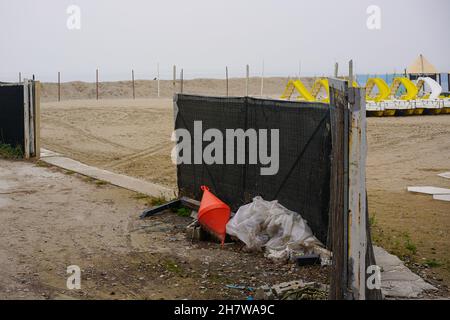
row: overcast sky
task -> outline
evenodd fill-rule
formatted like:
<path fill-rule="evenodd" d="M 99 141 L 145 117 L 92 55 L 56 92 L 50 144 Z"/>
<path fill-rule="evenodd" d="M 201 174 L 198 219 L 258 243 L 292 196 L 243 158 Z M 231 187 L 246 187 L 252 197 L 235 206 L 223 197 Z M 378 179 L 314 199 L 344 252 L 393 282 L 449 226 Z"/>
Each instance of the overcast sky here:
<path fill-rule="evenodd" d="M 101 0 L 0 0 L 0 81 L 15 81 L 20 70 L 27 77 L 34 73 L 42 81 L 56 81 L 57 71 L 62 71 L 62 81 L 77 80 L 94 81 L 97 66 L 103 80 L 128 79 L 133 67 L 137 78 L 152 78 L 156 76 L 156 66 L 159 61 L 162 78 L 170 78 L 173 64 L 184 68 L 185 77 L 221 77 L 227 64 L 230 69 L 230 76 L 244 76 L 246 63 L 250 64 L 252 75 L 261 75 L 263 59 L 266 75 L 295 76 L 298 72 L 300 59 L 302 75 L 332 74 L 334 62 L 339 62 L 342 70 L 349 59 L 354 58 L 356 73 L 383 73 L 400 72 L 422 52 L 442 72 L 450 72 L 450 0 L 323 0 L 319 1 L 283 0 Z M 381 30 L 369 30 L 366 24 L 369 15 L 365 12 L 371 4 L 381 8 Z M 81 30 L 71 30 L 66 26 L 69 15 L 66 11 L 70 5 L 77 5 L 81 10 Z"/>

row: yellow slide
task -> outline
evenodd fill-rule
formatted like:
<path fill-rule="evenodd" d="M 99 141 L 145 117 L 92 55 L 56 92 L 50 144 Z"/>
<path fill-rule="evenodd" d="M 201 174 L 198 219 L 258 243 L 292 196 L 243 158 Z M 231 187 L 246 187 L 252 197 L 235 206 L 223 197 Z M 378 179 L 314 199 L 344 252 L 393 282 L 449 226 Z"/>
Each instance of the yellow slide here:
<path fill-rule="evenodd" d="M 298 95 L 297 99 L 300 100 L 307 101 L 311 102 L 316 100 L 315 99 L 313 95 L 311 95 L 311 94 L 301 80 L 289 80 L 289 81 L 281 97 L 281 99 L 285 99 L 290 100 L 292 95 L 295 89 L 297 91 Z"/>

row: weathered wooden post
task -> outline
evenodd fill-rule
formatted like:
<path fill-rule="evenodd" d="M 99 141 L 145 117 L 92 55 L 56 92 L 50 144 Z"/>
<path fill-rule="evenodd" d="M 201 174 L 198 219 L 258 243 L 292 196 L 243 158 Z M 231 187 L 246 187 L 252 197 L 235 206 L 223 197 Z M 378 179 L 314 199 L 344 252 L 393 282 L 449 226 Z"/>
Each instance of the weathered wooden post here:
<path fill-rule="evenodd" d="M 330 193 L 330 222 L 331 232 L 330 247 L 333 253 L 333 265 L 331 278 L 330 299 L 381 299 L 381 293 L 379 289 L 368 290 L 366 282 L 367 278 L 367 266 L 375 264 L 370 235 L 370 227 L 368 223 L 368 218 L 366 184 L 366 160 L 367 152 L 366 127 L 365 88 L 353 88 L 353 65 L 350 61 L 349 68 L 349 81 L 334 79 L 329 79 L 330 87 L 330 102 L 332 141 L 332 163 Z"/>
<path fill-rule="evenodd" d="M 349 126 L 349 147 L 348 154 L 349 186 L 348 193 L 349 199 L 348 218 L 349 230 L 348 228 L 349 254 L 349 275 L 350 289 L 354 299 L 365 300 L 366 284 L 366 253 L 368 242 L 367 236 L 366 203 L 366 158 L 367 154 L 366 127 L 365 90 L 362 88 L 356 88 L 350 87 L 349 92 L 350 121 Z"/>
<path fill-rule="evenodd" d="M 173 65 L 173 83 L 172 81 L 173 89 L 173 93 L 177 92 L 176 91 L 176 65 Z"/>
<path fill-rule="evenodd" d="M 249 65 L 247 63 L 246 68 L 246 84 L 245 89 L 246 94 L 244 95 L 248 96 L 249 94 L 249 73 L 250 73 L 249 69 Z"/>
<path fill-rule="evenodd" d="M 58 72 L 58 102 L 62 101 L 61 100 L 61 83 L 60 72 Z"/>
<path fill-rule="evenodd" d="M 96 99 L 99 100 L 99 71 L 97 67 L 96 72 Z"/>
<path fill-rule="evenodd" d="M 226 95 L 228 98 L 229 94 L 229 85 L 228 72 L 228 68 L 226 65 Z"/>
<path fill-rule="evenodd" d="M 157 95 L 159 99 L 160 96 L 160 71 L 159 62 L 157 65 Z"/>
<path fill-rule="evenodd" d="M 347 292 L 347 287 L 348 247 L 347 243 L 348 213 L 348 114 L 348 86 L 346 81 L 335 79 L 329 79 L 330 93 L 330 112 L 332 144 L 330 187 L 330 235 L 329 246 L 333 253 L 333 260 L 330 290 L 330 299 L 335 300 L 345 299 Z"/>
<path fill-rule="evenodd" d="M 264 81 L 265 66 L 264 59 L 262 63 L 262 68 L 261 83 L 261 87 L 260 96 L 263 97 Z"/>
<path fill-rule="evenodd" d="M 132 70 L 132 89 L 133 99 L 135 99 L 135 81 L 134 70 Z"/>
<path fill-rule="evenodd" d="M 184 72 L 182 67 L 180 74 L 180 92 L 183 93 L 183 90 Z"/>

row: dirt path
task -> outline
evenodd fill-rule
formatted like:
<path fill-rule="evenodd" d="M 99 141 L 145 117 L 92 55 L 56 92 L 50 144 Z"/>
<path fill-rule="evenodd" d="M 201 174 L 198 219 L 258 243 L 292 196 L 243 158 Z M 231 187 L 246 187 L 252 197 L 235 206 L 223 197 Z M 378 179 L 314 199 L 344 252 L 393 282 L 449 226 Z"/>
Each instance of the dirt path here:
<path fill-rule="evenodd" d="M 252 292 L 226 288 L 229 283 L 253 287 L 297 279 L 314 280 L 326 283 L 329 271 L 325 268 L 313 267 L 299 269 L 291 265 L 274 263 L 260 255 L 241 252 L 239 245 L 230 245 L 222 249 L 215 243 L 191 243 L 185 236 L 184 229 L 192 220 L 169 213 L 142 220 L 138 219 L 139 214 L 149 204 L 134 193 L 118 188 L 101 184 L 86 178 L 54 168 L 41 167 L 31 163 L 0 160 L 0 284 L 0 299 L 68 299 L 72 298 L 95 299 L 225 299 L 246 298 Z M 68 290 L 66 286 L 66 268 L 70 265 L 78 265 L 81 269 L 81 290 Z"/>

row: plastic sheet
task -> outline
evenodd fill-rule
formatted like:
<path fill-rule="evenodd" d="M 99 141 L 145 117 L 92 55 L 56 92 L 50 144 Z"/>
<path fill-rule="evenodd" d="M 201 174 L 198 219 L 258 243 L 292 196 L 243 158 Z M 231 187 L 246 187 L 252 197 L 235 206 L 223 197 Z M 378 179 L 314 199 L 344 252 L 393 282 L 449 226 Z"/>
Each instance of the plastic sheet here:
<path fill-rule="evenodd" d="M 262 197 L 256 196 L 252 202 L 239 208 L 235 216 L 227 223 L 227 233 L 238 238 L 245 243 L 249 250 L 264 250 L 267 257 L 275 259 L 288 259 L 297 253 L 314 252 L 316 247 L 322 247 L 322 243 L 314 236 L 306 221 L 301 216 L 301 215 L 287 209 L 276 201 L 265 201 Z"/>

